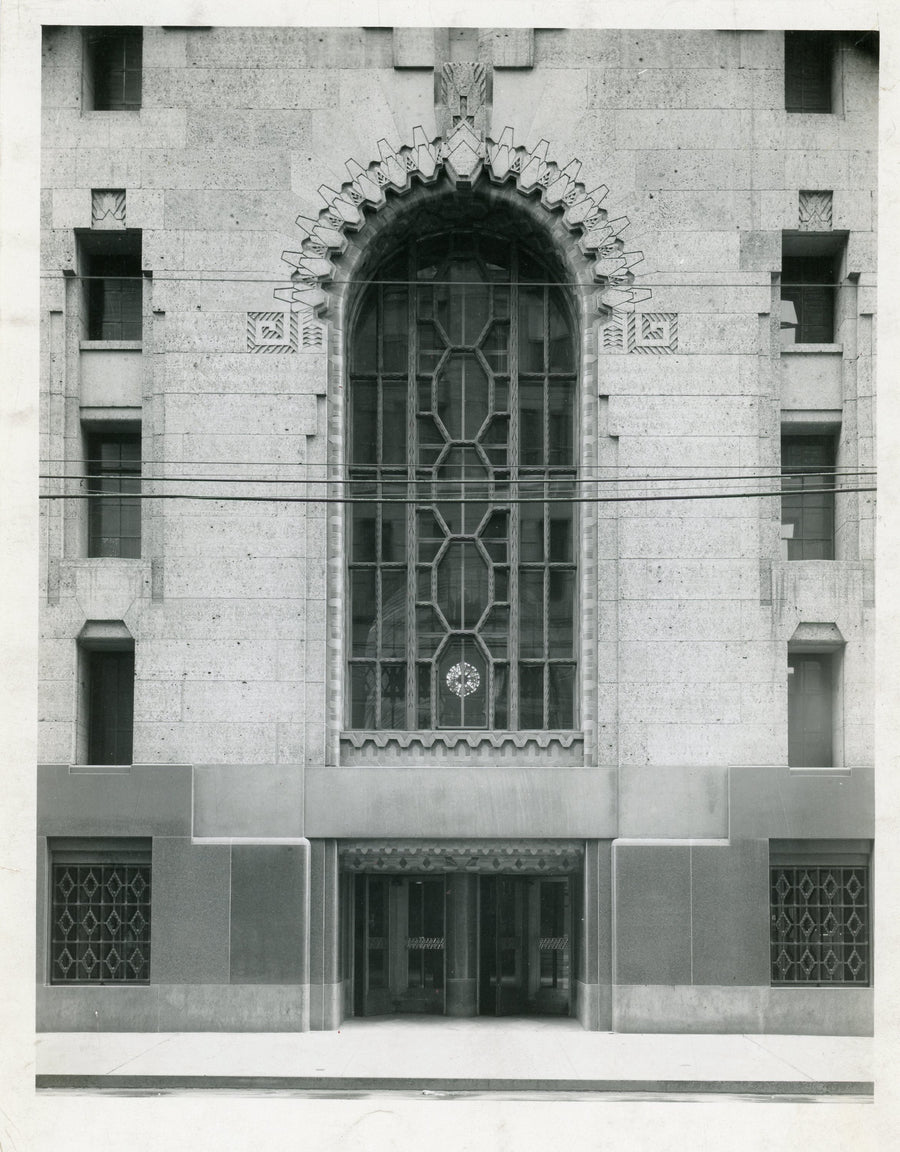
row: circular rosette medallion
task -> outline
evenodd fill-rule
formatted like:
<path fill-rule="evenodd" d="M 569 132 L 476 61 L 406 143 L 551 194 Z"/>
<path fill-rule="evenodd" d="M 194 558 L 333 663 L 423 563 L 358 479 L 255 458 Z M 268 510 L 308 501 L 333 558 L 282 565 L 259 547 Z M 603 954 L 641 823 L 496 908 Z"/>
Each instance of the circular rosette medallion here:
<path fill-rule="evenodd" d="M 471 695 L 479 688 L 481 681 L 480 674 L 474 666 L 462 660 L 450 668 L 447 673 L 445 679 L 447 686 L 451 692 L 461 698 Z"/>

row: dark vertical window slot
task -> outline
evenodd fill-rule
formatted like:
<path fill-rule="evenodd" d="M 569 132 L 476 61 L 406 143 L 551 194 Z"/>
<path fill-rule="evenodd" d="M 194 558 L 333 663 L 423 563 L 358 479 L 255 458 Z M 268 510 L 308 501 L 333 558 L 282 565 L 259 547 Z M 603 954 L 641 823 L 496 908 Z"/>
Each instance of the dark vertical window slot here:
<path fill-rule="evenodd" d="M 784 436 L 782 440 L 782 524 L 790 527 L 790 534 L 787 540 L 787 556 L 789 560 L 834 559 L 834 538 L 835 437 L 831 436 Z"/>
<path fill-rule="evenodd" d="M 91 340 L 140 340 L 142 336 L 143 277 L 139 233 L 136 240 L 129 240 L 128 246 L 137 250 L 113 252 L 88 252 L 85 257 L 85 293 L 87 309 L 87 338 Z"/>
<path fill-rule="evenodd" d="M 835 334 L 835 312 L 839 265 L 838 255 L 834 253 L 820 256 L 783 256 L 781 274 L 781 299 L 792 303 L 796 312 L 797 324 L 795 332 L 795 342 L 799 344 L 822 343 L 833 343 Z"/>
<path fill-rule="evenodd" d="M 833 658 L 831 653 L 791 654 L 788 660 L 788 764 L 792 767 L 829 767 L 833 765 L 833 695 L 832 670 Z"/>
<path fill-rule="evenodd" d="M 93 94 L 93 111 L 133 111 L 141 109 L 142 97 L 142 33 L 141 29 L 121 30 L 110 29 L 90 33 L 87 45 L 89 71 L 92 78 Z"/>
<path fill-rule="evenodd" d="M 785 35 L 785 110 L 791 113 L 832 113 L 832 96 L 834 49 L 834 38 L 831 32 L 787 31 Z"/>
<path fill-rule="evenodd" d="M 141 438 L 139 433 L 96 433 L 88 436 L 87 457 L 89 508 L 88 556 L 93 557 L 139 558 L 141 554 L 141 508 L 140 504 Z"/>
<path fill-rule="evenodd" d="M 88 763 L 93 764 L 132 764 L 133 733 L 134 651 L 104 651 L 94 650 L 87 653 L 88 671 Z"/>

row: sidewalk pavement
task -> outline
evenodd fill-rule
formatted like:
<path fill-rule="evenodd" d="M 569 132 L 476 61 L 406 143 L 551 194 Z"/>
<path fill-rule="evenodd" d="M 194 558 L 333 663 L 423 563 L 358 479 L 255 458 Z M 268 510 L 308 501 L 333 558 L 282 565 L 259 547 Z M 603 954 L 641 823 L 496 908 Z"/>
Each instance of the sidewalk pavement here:
<path fill-rule="evenodd" d="M 208 1089 L 349 1095 L 384 1091 L 442 1095 L 498 1093 L 536 1097 L 564 1093 L 664 1095 L 758 1095 L 788 1098 L 871 1097 L 873 1092 L 873 1040 L 867 1037 L 707 1034 L 616 1034 L 584 1031 L 575 1019 L 550 1019 L 387 1017 L 346 1020 L 337 1031 L 292 1033 L 41 1033 L 36 1042 L 36 1087 L 43 1090 L 139 1093 Z"/>

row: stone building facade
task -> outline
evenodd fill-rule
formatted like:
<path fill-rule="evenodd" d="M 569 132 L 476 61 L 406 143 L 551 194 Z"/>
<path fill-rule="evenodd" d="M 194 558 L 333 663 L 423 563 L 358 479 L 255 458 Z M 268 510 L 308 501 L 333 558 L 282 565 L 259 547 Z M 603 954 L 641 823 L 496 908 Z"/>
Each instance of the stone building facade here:
<path fill-rule="evenodd" d="M 519 29 L 47 27 L 43 45 L 42 482 L 38 1023 L 41 1030 L 296 1030 L 337 1028 L 344 1017 L 402 1012 L 577 1015 L 586 1028 L 607 1030 L 867 1033 L 873 1017 L 871 941 L 875 182 L 877 46 L 853 33 Z"/>

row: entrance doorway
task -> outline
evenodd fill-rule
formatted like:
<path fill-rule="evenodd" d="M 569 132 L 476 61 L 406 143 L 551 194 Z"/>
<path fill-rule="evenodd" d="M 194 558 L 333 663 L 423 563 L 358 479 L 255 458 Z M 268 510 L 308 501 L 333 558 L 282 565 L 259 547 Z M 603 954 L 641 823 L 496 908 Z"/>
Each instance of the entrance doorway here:
<path fill-rule="evenodd" d="M 381 1015 L 395 1012 L 444 1013 L 445 895 L 443 877 L 357 876 L 356 896 L 355 999 L 354 1010 L 357 1015 Z"/>
<path fill-rule="evenodd" d="M 514 1015 L 533 1014 L 568 1015 L 571 980 L 569 882 L 567 877 L 542 878 L 495 876 L 483 876 L 480 882 L 479 1012 L 483 1015 Z"/>
<path fill-rule="evenodd" d="M 572 923 L 570 877 L 483 875 L 477 878 L 477 896 L 465 918 L 448 914 L 449 876 L 401 876 L 361 874 L 354 879 L 354 1013 L 359 1016 L 410 1013 L 443 1014 L 446 1010 L 447 956 L 472 952 L 471 978 L 477 979 L 477 994 L 473 984 L 471 1014 L 488 1015 L 568 1015 L 571 1007 Z"/>

